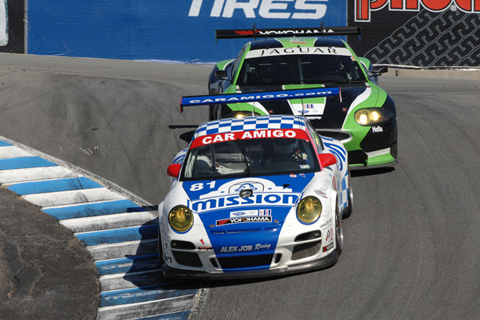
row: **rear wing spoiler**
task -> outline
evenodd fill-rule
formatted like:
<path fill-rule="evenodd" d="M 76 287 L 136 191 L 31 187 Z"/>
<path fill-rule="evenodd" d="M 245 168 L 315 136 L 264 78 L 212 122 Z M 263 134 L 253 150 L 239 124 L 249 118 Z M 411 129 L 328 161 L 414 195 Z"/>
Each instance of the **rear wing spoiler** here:
<path fill-rule="evenodd" d="M 279 37 L 314 36 L 331 36 L 348 35 L 361 34 L 361 30 L 360 27 L 326 27 L 322 26 L 317 28 L 313 27 L 305 28 L 279 28 L 257 29 L 254 24 L 252 29 L 236 29 L 216 30 L 215 33 L 216 41 L 219 39 L 256 38 Z"/>
<path fill-rule="evenodd" d="M 301 99 L 308 98 L 333 96 L 337 95 L 341 98 L 341 87 L 323 88 L 298 89 L 277 91 L 242 93 L 234 94 L 212 95 L 188 96 L 182 97 L 180 104 L 180 112 L 183 113 L 183 108 L 186 107 L 217 104 L 242 103 L 283 100 L 294 99 Z"/>

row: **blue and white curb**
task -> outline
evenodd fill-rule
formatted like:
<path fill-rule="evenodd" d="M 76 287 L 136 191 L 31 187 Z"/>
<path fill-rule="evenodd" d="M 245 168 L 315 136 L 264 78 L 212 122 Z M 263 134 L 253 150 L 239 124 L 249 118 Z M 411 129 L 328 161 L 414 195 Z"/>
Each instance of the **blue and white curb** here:
<path fill-rule="evenodd" d="M 150 204 L 121 188 L 86 171 L 0 136 L 0 185 L 16 193 L 25 200 L 41 208 L 43 212 L 59 220 L 59 223 L 71 230 L 77 238 L 84 242 L 96 264 L 100 283 L 100 302 L 98 310 L 97 320 L 116 319 L 188 319 L 200 289 L 163 277 L 158 256 L 158 224 L 157 213 Z"/>

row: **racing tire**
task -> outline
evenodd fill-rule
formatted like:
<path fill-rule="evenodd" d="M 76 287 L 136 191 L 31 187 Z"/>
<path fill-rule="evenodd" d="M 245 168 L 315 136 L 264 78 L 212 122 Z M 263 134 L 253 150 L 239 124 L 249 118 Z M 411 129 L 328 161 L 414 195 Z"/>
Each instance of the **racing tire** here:
<path fill-rule="evenodd" d="M 214 105 L 210 105 L 208 106 L 209 110 L 209 116 L 208 121 L 216 120 L 214 115 L 215 113 L 215 107 Z"/>
<path fill-rule="evenodd" d="M 158 248 L 158 256 L 161 264 L 162 262 L 163 264 L 163 245 L 161 240 L 160 227 L 159 225 L 158 232 L 158 238 L 157 242 Z"/>
<path fill-rule="evenodd" d="M 216 105 L 208 105 L 208 121 L 216 120 L 217 119 L 216 114 Z M 216 95 L 218 94 L 216 90 L 214 89 L 210 89 L 211 85 L 210 82 L 208 86 L 209 88 L 209 94 L 212 95 Z"/>
<path fill-rule="evenodd" d="M 349 187 L 348 194 L 347 205 L 347 209 L 345 210 L 343 214 L 342 219 L 346 219 L 350 217 L 353 211 L 353 196 Z"/>
<path fill-rule="evenodd" d="M 347 199 L 347 207 L 344 211 L 342 217 L 342 219 L 346 219 L 350 217 L 353 211 L 353 196 L 351 182 L 351 178 L 350 169 L 348 172 L 348 180 Z"/>
<path fill-rule="evenodd" d="M 341 220 L 339 211 L 337 205 L 335 216 L 335 242 L 336 250 L 339 256 L 340 256 L 343 250 L 344 240 L 343 233 L 342 220 Z"/>

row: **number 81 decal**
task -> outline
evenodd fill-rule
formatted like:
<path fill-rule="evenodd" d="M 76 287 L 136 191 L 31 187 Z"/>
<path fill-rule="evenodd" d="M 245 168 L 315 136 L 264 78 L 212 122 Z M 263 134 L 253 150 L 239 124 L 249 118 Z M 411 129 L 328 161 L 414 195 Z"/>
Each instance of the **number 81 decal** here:
<path fill-rule="evenodd" d="M 210 181 L 212 182 L 204 183 L 196 183 L 191 185 L 190 190 L 191 191 L 199 191 L 204 189 L 204 185 L 206 185 L 211 189 L 213 189 L 215 186 L 215 182 L 217 181 Z"/>

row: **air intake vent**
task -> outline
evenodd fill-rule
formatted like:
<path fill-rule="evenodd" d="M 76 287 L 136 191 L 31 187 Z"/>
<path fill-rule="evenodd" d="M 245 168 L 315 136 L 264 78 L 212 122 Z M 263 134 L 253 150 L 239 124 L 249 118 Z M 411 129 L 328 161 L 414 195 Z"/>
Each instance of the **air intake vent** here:
<path fill-rule="evenodd" d="M 244 268 L 264 266 L 270 266 L 273 258 L 272 254 L 267 255 L 258 255 L 246 256 L 236 257 L 218 258 L 222 268 L 225 269 Z"/>
<path fill-rule="evenodd" d="M 317 254 L 321 247 L 321 241 L 316 241 L 318 242 L 313 242 L 299 245 L 295 246 L 292 255 L 292 260 L 297 260 L 311 256 Z"/>

